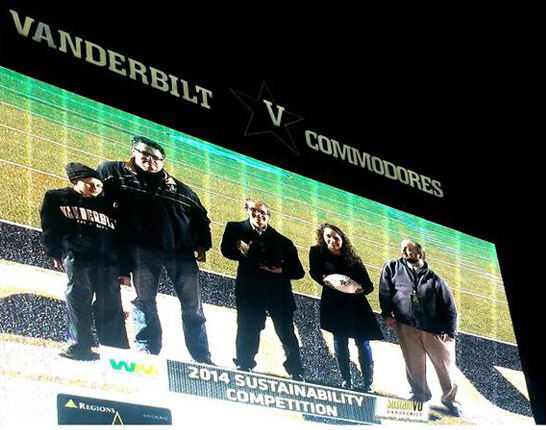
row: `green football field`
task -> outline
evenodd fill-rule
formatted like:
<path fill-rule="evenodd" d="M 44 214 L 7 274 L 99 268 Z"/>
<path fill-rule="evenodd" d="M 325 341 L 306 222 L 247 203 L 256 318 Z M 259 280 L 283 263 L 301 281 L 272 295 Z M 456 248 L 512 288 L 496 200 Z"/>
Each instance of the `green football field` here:
<path fill-rule="evenodd" d="M 235 275 L 236 264 L 220 256 L 219 245 L 225 225 L 228 221 L 244 219 L 242 204 L 245 197 L 252 196 L 264 199 L 272 209 L 272 225 L 296 244 L 304 267 L 308 268 L 308 249 L 314 244 L 316 228 L 323 222 L 335 223 L 346 232 L 359 252 L 376 287 L 382 265 L 388 260 L 399 257 L 399 244 L 402 239 L 409 238 L 421 243 L 427 250 L 427 262 L 449 284 L 455 297 L 460 317 L 460 331 L 509 342 L 515 342 L 508 306 L 495 248 L 493 244 L 256 160 L 182 133 L 29 78 L 4 68 L 0 69 L 0 220 L 39 228 L 39 210 L 45 190 L 67 186 L 64 170 L 66 162 L 81 162 L 93 167 L 103 160 L 125 160 L 130 156 L 130 138 L 136 134 L 144 135 L 162 144 L 167 150 L 167 170 L 174 176 L 190 186 L 200 197 L 212 221 L 213 247 L 201 269 L 231 276 Z M 320 288 L 307 276 L 293 283 L 295 291 L 320 298 Z M 376 291 L 368 297 L 372 307 L 378 311 L 378 297 Z"/>

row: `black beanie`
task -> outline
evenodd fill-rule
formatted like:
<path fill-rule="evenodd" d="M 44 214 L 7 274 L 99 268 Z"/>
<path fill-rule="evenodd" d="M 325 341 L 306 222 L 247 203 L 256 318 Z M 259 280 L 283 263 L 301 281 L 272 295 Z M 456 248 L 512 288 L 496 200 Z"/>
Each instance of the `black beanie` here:
<path fill-rule="evenodd" d="M 100 180 L 101 179 L 97 171 L 86 166 L 80 163 L 68 163 L 65 167 L 68 179 L 72 181 L 82 178 L 86 178 L 90 177 L 95 178 Z"/>

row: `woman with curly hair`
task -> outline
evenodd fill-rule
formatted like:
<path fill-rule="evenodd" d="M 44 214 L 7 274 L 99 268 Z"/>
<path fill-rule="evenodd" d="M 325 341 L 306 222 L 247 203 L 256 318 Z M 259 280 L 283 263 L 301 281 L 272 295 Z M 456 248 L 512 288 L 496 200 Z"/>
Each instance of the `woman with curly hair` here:
<path fill-rule="evenodd" d="M 373 291 L 373 286 L 365 267 L 349 240 L 340 228 L 324 222 L 317 231 L 317 245 L 311 247 L 309 256 L 311 277 L 323 287 L 320 306 L 320 327 L 334 334 L 334 346 L 335 354 L 343 381 L 341 387 L 348 389 L 352 388 L 349 351 L 349 338 L 354 339 L 359 353 L 359 361 L 364 381 L 364 391 L 369 393 L 372 389 L 373 377 L 373 359 L 369 340 L 383 340 L 383 335 L 372 310 L 365 296 Z"/>

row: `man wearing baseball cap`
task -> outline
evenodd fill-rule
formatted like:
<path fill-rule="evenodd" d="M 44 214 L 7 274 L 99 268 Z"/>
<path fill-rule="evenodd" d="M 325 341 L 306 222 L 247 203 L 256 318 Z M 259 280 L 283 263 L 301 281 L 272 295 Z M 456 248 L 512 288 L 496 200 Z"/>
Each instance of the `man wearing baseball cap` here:
<path fill-rule="evenodd" d="M 94 318 L 99 344 L 112 347 L 129 348 L 121 300 L 120 283 L 127 284 L 129 277 L 123 276 L 116 244 L 116 232 L 117 222 L 113 203 L 104 197 L 102 191 L 103 185 L 96 171 L 80 163 L 67 163 L 66 172 L 72 186 L 64 188 L 46 191 L 41 210 L 41 218 L 43 233 L 43 241 L 47 254 L 53 258 L 54 267 L 65 271 L 68 277 L 68 282 L 65 296 L 68 316 L 68 349 L 61 356 L 67 358 L 86 361 L 99 359 L 98 354 L 93 351 L 92 323 Z"/>

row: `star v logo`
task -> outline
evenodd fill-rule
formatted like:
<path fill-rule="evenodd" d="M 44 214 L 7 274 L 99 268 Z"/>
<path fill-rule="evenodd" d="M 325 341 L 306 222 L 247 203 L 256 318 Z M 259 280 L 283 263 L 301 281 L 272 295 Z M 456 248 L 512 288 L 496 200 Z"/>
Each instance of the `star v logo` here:
<path fill-rule="evenodd" d="M 261 86 L 257 96 L 255 97 L 234 89 L 230 88 L 230 90 L 237 98 L 251 113 L 244 134 L 246 136 L 265 134 L 271 134 L 297 155 L 300 155 L 288 127 L 304 119 L 303 118 L 286 110 L 284 106 L 276 104 L 270 91 L 264 80 Z"/>

